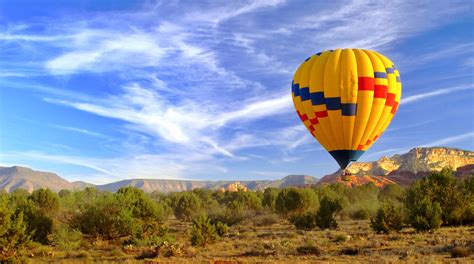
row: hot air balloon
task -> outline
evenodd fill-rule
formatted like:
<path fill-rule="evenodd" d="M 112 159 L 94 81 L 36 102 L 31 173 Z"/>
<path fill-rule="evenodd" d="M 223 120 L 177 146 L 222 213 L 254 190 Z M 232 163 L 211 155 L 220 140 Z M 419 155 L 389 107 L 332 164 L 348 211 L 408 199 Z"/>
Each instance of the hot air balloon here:
<path fill-rule="evenodd" d="M 318 53 L 308 58 L 299 66 L 294 75 L 292 83 L 292 98 L 298 115 L 308 130 L 331 155 L 338 163 L 343 172 L 351 161 L 357 161 L 366 150 L 370 148 L 388 126 L 398 108 L 401 96 L 401 83 L 399 71 L 395 67 L 391 60 L 381 54 L 374 51 L 359 49 L 337 49 Z"/>

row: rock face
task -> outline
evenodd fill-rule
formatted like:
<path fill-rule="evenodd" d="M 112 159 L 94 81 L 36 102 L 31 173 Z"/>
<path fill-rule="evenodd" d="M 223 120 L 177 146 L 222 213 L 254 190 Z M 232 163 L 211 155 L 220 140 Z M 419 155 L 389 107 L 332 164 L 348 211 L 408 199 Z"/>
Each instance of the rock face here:
<path fill-rule="evenodd" d="M 319 183 L 342 182 L 348 185 L 359 185 L 359 183 L 372 182 L 381 187 L 391 183 L 397 183 L 403 185 L 407 185 L 414 181 L 427 175 L 432 171 L 439 171 L 443 168 L 448 166 L 452 168 L 457 176 L 473 174 L 474 168 L 474 152 L 452 148 L 438 147 L 430 148 L 416 148 L 412 149 L 407 153 L 390 157 L 381 157 L 378 161 L 372 162 L 357 162 L 350 165 L 347 170 L 353 175 L 365 178 L 365 181 L 360 178 L 355 179 L 352 177 L 341 177 L 341 171 L 323 177 Z"/>

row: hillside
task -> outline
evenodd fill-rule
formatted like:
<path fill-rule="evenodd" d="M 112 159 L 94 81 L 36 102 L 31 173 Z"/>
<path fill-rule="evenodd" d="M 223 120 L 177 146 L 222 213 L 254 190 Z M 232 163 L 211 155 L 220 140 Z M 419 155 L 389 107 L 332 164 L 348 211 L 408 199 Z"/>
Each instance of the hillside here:
<path fill-rule="evenodd" d="M 36 189 L 43 188 L 47 188 L 56 191 L 63 189 L 80 189 L 94 185 L 83 182 L 70 182 L 53 173 L 48 172 L 36 171 L 29 168 L 17 166 L 11 167 L 0 167 L 0 188 L 10 192 L 16 189 L 24 189 L 30 192 Z"/>
<path fill-rule="evenodd" d="M 462 176 L 474 173 L 474 152 L 452 148 L 438 147 L 432 147 L 430 148 L 415 148 L 404 154 L 398 154 L 391 157 L 382 156 L 379 160 L 372 162 L 356 162 L 351 164 L 347 170 L 354 176 L 350 176 L 341 178 L 340 171 L 322 177 L 318 184 L 337 182 L 342 182 L 348 186 L 364 184 L 371 182 L 380 187 L 388 184 L 395 183 L 403 185 L 407 185 L 417 179 L 424 177 L 431 171 L 438 171 L 448 166 L 454 169 L 456 176 Z"/>
<path fill-rule="evenodd" d="M 95 185 L 84 182 L 70 182 L 53 173 L 33 170 L 32 169 L 18 166 L 12 167 L 0 167 L 0 188 L 4 189 L 8 192 L 21 188 L 31 192 L 36 189 L 43 188 L 48 188 L 56 192 L 62 189 L 66 189 L 70 190 L 77 189 L 82 189 L 89 186 L 94 186 L 101 190 L 106 190 L 114 192 L 120 188 L 126 186 L 131 186 L 142 189 L 147 192 L 157 191 L 166 193 L 190 190 L 197 188 L 204 188 L 217 190 L 220 189 L 227 189 L 237 181 L 205 181 L 183 180 L 142 179 L 132 179 L 124 180 L 102 185 Z M 291 175 L 282 179 L 273 181 L 268 180 L 256 181 L 240 181 L 239 184 L 250 190 L 263 190 L 269 187 L 282 188 L 290 186 L 303 186 L 316 183 L 318 180 L 314 177 L 302 175 Z"/>

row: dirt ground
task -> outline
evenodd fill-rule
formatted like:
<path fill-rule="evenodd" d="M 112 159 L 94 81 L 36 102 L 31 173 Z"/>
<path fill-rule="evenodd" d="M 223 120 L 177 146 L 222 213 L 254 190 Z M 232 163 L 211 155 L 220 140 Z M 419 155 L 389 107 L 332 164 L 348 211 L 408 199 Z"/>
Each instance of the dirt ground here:
<path fill-rule="evenodd" d="M 178 242 L 170 254 L 153 254 L 154 249 L 144 248 L 124 248 L 117 244 L 101 241 L 96 241 L 81 249 L 70 252 L 58 251 L 51 247 L 43 246 L 27 249 L 25 261 L 32 263 L 48 262 L 53 263 L 117 263 L 273 263 L 474 263 L 474 227 L 448 227 L 442 228 L 433 233 L 417 233 L 412 229 L 404 229 L 401 233 L 377 234 L 370 229 L 369 221 L 339 221 L 339 229 L 324 231 L 303 231 L 297 230 L 284 219 L 269 226 L 258 226 L 250 220 L 246 223 L 231 227 L 229 235 L 206 247 L 192 247 L 189 241 L 189 235 L 190 223 L 183 223 L 173 219 L 169 224 L 171 234 L 177 237 Z M 454 249 L 468 250 L 470 255 L 466 257 L 451 257 Z"/>

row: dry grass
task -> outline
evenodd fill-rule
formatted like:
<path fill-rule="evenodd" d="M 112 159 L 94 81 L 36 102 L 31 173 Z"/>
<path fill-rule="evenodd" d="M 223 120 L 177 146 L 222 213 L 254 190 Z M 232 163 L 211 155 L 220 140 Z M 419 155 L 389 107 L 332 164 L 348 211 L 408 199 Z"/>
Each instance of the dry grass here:
<path fill-rule="evenodd" d="M 369 221 L 364 220 L 356 221 L 340 221 L 338 230 L 314 231 L 298 231 L 284 219 L 270 225 L 256 225 L 253 220 L 243 224 L 232 226 L 229 235 L 220 239 L 217 243 L 204 247 L 192 247 L 189 241 L 189 232 L 190 224 L 171 219 L 169 226 L 172 234 L 177 237 L 179 248 L 174 249 L 179 253 L 160 254 L 152 249 L 122 249 L 119 243 L 112 243 L 104 241 L 93 243 L 90 249 L 80 249 L 73 252 L 62 252 L 50 247 L 41 246 L 29 250 L 26 254 L 31 262 L 82 263 L 96 262 L 109 263 L 119 262 L 126 263 L 181 263 L 185 262 L 226 263 L 246 263 L 250 262 L 279 263 L 284 263 L 290 260 L 296 263 L 333 262 L 372 263 L 404 263 L 408 262 L 427 263 L 447 262 L 452 263 L 474 263 L 474 227 L 454 227 L 442 228 L 433 233 L 417 233 L 412 229 L 404 229 L 401 233 L 381 234 L 376 234 L 369 228 Z"/>

